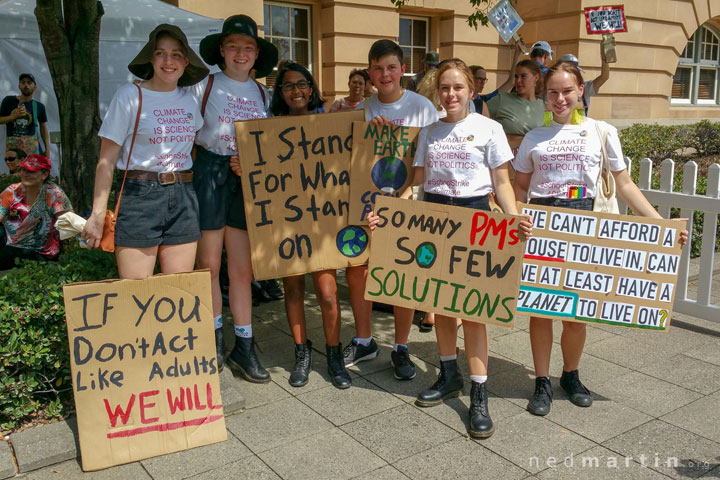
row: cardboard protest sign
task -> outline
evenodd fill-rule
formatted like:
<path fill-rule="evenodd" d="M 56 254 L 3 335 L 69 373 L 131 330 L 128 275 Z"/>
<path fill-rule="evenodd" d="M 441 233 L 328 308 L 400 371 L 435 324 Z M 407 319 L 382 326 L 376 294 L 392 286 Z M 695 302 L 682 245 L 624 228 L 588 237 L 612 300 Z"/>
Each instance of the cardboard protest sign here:
<path fill-rule="evenodd" d="M 64 296 L 74 392 L 83 471 L 94 470 L 227 440 L 215 350 L 209 271 L 191 273 L 155 276 L 144 280 L 120 280 L 64 285 Z"/>
<path fill-rule="evenodd" d="M 586 24 L 588 34 L 608 34 L 620 32 L 627 32 L 627 26 L 624 13 L 624 6 L 602 6 L 600 7 L 591 7 L 585 8 Z"/>
<path fill-rule="evenodd" d="M 255 279 L 261 280 L 364 264 L 368 257 L 368 233 L 362 228 L 348 225 L 352 139 L 352 122 L 364 118 L 364 111 L 352 111 L 321 115 L 291 116 L 235 122 L 239 158 L 243 171 L 242 184 L 251 250 L 252 266 Z"/>
<path fill-rule="evenodd" d="M 350 176 L 350 207 L 349 224 L 354 225 L 366 225 L 365 217 L 372 209 L 376 198 L 381 195 L 397 197 L 412 183 L 413 171 L 412 165 L 417 145 L 417 137 L 421 128 L 394 125 L 386 126 L 378 126 L 363 122 L 353 122 L 353 146 Z"/>
<path fill-rule="evenodd" d="M 652 219 L 644 217 L 608 214 L 532 205 L 521 205 L 522 212 L 533 216 L 533 235 L 526 243 L 517 310 L 531 315 L 564 320 L 665 331 L 669 329 L 681 250 L 679 238 L 684 225 L 677 221 Z"/>
<path fill-rule="evenodd" d="M 460 207 L 380 196 L 376 201 L 376 214 L 381 218 L 378 227 L 373 233 L 365 298 L 371 300 L 509 328 L 513 326 L 525 239 L 518 231 L 520 217 Z"/>
<path fill-rule="evenodd" d="M 522 19 L 512 6 L 508 0 L 499 0 L 487 14 L 488 19 L 498 32 L 504 42 L 508 43 L 512 37 L 518 40 L 517 33 L 524 23 Z"/>

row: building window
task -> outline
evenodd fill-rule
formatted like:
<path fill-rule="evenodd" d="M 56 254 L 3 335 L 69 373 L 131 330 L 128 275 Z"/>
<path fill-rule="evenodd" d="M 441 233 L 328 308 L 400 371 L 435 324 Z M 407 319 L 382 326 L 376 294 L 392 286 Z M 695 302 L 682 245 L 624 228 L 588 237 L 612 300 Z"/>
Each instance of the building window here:
<path fill-rule="evenodd" d="M 262 28 L 265 38 L 277 47 L 280 61 L 285 60 L 291 60 L 302 65 L 312 73 L 311 34 L 311 27 L 310 22 L 311 14 L 310 7 L 282 2 L 266 2 L 264 4 L 264 24 Z M 265 79 L 268 86 L 274 86 L 276 70 Z"/>
<path fill-rule="evenodd" d="M 671 103 L 676 104 L 718 105 L 719 96 L 718 91 L 718 72 L 720 68 L 720 36 L 714 28 L 707 26 L 701 26 L 689 40 L 680 57 L 678 66 L 673 79 L 671 98 Z"/>
<path fill-rule="evenodd" d="M 411 75 L 417 73 L 422 67 L 424 57 L 429 48 L 429 39 L 430 23 L 428 18 L 419 17 L 401 16 L 399 26 L 399 34 L 398 43 L 402 48 L 404 57 L 404 63 L 406 68 L 405 75 Z"/>

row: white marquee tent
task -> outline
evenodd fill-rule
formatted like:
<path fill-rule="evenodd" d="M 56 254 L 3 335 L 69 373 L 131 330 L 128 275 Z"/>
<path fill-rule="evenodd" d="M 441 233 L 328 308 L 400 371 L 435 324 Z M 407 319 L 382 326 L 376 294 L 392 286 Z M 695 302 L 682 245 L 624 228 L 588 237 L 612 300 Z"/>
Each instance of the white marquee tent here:
<path fill-rule="evenodd" d="M 170 23 L 181 27 L 193 48 L 197 51 L 200 40 L 210 33 L 220 32 L 223 20 L 207 18 L 178 8 L 159 0 L 102 0 L 105 13 L 102 18 L 99 51 L 100 84 L 99 95 L 101 117 L 106 110 L 116 89 L 134 78 L 127 69 L 127 65 L 140 50 L 147 40 L 149 33 L 160 23 Z M 59 114 L 50 74 L 41 42 L 34 12 L 36 0 L 5 0 L 0 2 L 0 97 L 19 94 L 18 77 L 20 73 L 33 73 L 38 85 L 34 98 L 45 104 L 48 116 L 48 128 L 51 133 L 59 130 Z M 59 151 L 54 144 L 50 152 L 54 175 L 58 174 Z M 5 145 L 5 129 L 0 124 L 0 149 L 4 159 Z M 5 162 L 0 162 L 0 173 L 7 173 Z"/>

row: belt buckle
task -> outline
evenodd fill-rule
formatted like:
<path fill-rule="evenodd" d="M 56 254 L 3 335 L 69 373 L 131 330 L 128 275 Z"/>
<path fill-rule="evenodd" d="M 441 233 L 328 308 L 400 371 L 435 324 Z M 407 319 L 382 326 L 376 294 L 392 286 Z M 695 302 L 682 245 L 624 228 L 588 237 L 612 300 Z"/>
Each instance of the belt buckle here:
<path fill-rule="evenodd" d="M 159 172 L 158 175 L 158 183 L 162 186 L 171 185 L 179 182 L 179 177 L 175 171 L 171 172 Z M 170 175 L 172 180 L 168 181 L 162 181 L 163 175 Z"/>

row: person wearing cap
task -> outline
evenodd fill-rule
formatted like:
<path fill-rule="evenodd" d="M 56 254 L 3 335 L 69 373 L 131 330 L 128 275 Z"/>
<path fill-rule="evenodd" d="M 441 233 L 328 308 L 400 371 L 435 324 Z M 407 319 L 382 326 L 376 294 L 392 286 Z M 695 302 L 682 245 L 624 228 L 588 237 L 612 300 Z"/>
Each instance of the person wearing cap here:
<path fill-rule="evenodd" d="M 192 161 L 191 154 L 196 132 L 203 124 L 200 106 L 191 92 L 182 88 L 196 84 L 208 75 L 209 69 L 189 46 L 184 33 L 176 26 L 162 23 L 150 33 L 148 42 L 127 67 L 142 82 L 124 85 L 115 93 L 99 131 L 102 141 L 96 174 L 92 213 L 82 234 L 90 247 L 99 247 L 116 165 L 122 179 L 127 166 L 127 174 L 122 191 L 115 230 L 115 252 L 120 279 L 144 279 L 152 275 L 158 259 L 162 273 L 175 273 L 193 271 L 197 242 L 201 236 L 198 217 L 198 202 L 192 183 Z M 137 136 L 132 142 L 138 111 Z"/>
<path fill-rule="evenodd" d="M 428 51 L 423 60 L 423 68 L 412 77 L 408 78 L 404 81 L 404 87 L 408 90 L 415 92 L 417 92 L 417 88 L 426 73 L 432 69 L 437 69 L 440 62 L 439 53 L 434 51 Z"/>
<path fill-rule="evenodd" d="M 610 64 L 606 61 L 605 52 L 602 42 L 600 44 L 601 72 L 599 76 L 592 80 L 584 81 L 584 92 L 581 99 L 582 101 L 584 114 L 587 116 L 590 103 L 590 99 L 593 95 L 597 94 L 604 83 L 609 79 L 610 73 Z M 566 54 L 559 57 L 558 61 L 563 61 L 573 63 L 581 73 L 585 73 L 583 69 L 579 67 L 579 62 L 577 56 L 570 54 Z"/>
<path fill-rule="evenodd" d="M 193 183 L 198 196 L 202 237 L 198 243 L 197 267 L 210 269 L 217 356 L 218 365 L 222 368 L 225 352 L 222 313 L 222 298 L 219 279 L 223 245 L 226 251 L 229 282 L 228 296 L 234 324 L 235 338 L 234 348 L 226 360 L 230 368 L 250 382 L 265 383 L 270 382 L 270 375 L 259 363 L 255 350 L 251 319 L 252 297 L 251 289 L 252 275 L 250 250 L 240 177 L 230 173 L 230 158 L 237 155 L 234 121 L 269 117 L 270 96 L 265 87 L 251 77 L 252 70 L 256 79 L 270 74 L 278 61 L 278 49 L 271 43 L 259 37 L 256 22 L 247 15 L 235 15 L 226 19 L 221 32 L 207 36 L 200 42 L 200 54 L 207 64 L 220 66 L 222 72 L 214 74 L 191 88 L 196 99 L 200 103 L 205 121 L 195 140 L 196 148 Z"/>
<path fill-rule="evenodd" d="M 37 86 L 34 76 L 29 73 L 22 73 L 19 77 L 19 89 L 22 94 L 6 96 L 0 104 L 0 124 L 6 124 L 6 149 L 17 148 L 21 149 L 27 154 L 39 153 L 47 156 L 49 149 L 49 135 L 47 127 L 47 117 L 45 105 L 32 98 Z M 40 137 L 42 137 L 42 147 L 40 143 Z"/>
<path fill-rule="evenodd" d="M 555 52 L 551 49 L 550 44 L 546 41 L 537 41 L 532 45 L 531 50 L 530 56 L 531 60 L 536 61 L 539 65 L 544 76 L 547 73 L 548 69 L 547 65 L 552 61 L 553 55 Z"/>
<path fill-rule="evenodd" d="M 61 188 L 50 180 L 50 162 L 47 157 L 37 154 L 30 154 L 19 164 L 21 182 L 10 185 L 0 195 L 0 224 L 4 224 L 6 235 L 6 244 L 0 247 L 0 270 L 6 270 L 14 267 L 17 259 L 26 259 L 46 261 L 53 261 L 58 259 L 60 251 L 60 240 L 59 233 L 55 228 L 55 223 L 58 216 L 72 209 L 71 203 Z"/>

